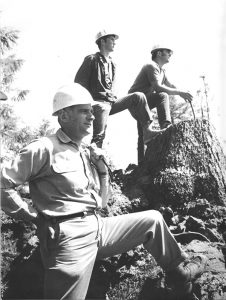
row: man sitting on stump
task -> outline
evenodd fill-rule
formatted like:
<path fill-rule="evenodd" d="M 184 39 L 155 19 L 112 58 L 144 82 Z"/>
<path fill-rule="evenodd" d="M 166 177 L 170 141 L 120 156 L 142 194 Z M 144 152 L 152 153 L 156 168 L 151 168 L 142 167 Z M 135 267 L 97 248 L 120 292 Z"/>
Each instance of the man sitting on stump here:
<path fill-rule="evenodd" d="M 89 283 L 95 260 L 104 258 L 126 252 L 141 244 L 154 257 L 156 261 L 165 271 L 167 276 L 175 286 L 175 291 L 180 297 L 184 297 L 192 292 L 192 281 L 204 271 L 206 263 L 206 257 L 201 255 L 189 260 L 171 233 L 160 212 L 152 210 L 109 217 L 101 217 L 99 211 L 106 206 L 109 196 L 109 178 L 108 169 L 104 161 L 102 149 L 87 147 L 83 144 L 83 139 L 91 133 L 94 118 L 92 106 L 96 104 L 87 90 L 78 84 L 74 83 L 70 85 L 61 87 L 55 95 L 53 102 L 53 115 L 57 116 L 60 127 L 56 133 L 48 137 L 44 137 L 34 141 L 22 150 L 12 163 L 7 163 L 3 167 L 1 173 L 2 209 L 13 218 L 36 223 L 40 244 L 41 256 L 45 270 L 44 299 L 54 299 L 85 300 Z M 25 202 L 18 192 L 17 187 L 25 182 L 29 183 L 32 204 Z"/>
<path fill-rule="evenodd" d="M 157 108 L 158 120 L 161 129 L 165 129 L 171 125 L 170 104 L 169 99 L 169 95 L 178 95 L 184 99 L 188 101 L 192 101 L 193 97 L 189 92 L 178 89 L 171 83 L 169 81 L 165 73 L 163 66 L 168 63 L 173 53 L 171 49 L 163 45 L 155 45 L 151 52 L 152 57 L 152 61 L 144 65 L 139 73 L 136 78 L 133 84 L 129 90 L 129 93 L 139 92 L 143 92 L 145 95 L 150 109 Z M 138 125 L 138 133 L 140 142 L 138 143 L 142 149 L 143 140 L 142 135 L 143 134 L 139 124 Z"/>

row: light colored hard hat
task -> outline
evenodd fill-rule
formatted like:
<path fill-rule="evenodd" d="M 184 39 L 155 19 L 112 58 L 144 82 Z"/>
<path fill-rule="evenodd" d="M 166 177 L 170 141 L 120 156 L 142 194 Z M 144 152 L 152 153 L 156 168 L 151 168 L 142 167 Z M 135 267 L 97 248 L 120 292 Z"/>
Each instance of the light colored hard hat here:
<path fill-rule="evenodd" d="M 105 36 L 111 35 L 115 36 L 115 39 L 118 39 L 119 37 L 117 34 L 113 33 L 111 32 L 113 31 L 102 30 L 100 31 L 96 34 L 95 41 L 97 44 L 97 41 L 101 38 Z"/>
<path fill-rule="evenodd" d="M 173 53 L 173 50 L 172 49 L 167 47 L 163 44 L 156 44 L 158 45 L 154 45 L 151 51 L 151 53 L 154 53 L 155 51 L 162 50 L 164 49 L 169 50 Z"/>
<path fill-rule="evenodd" d="M 77 83 L 73 83 L 71 84 L 65 85 L 60 88 L 59 89 L 56 93 L 53 100 L 53 111 L 52 115 L 54 116 L 57 115 L 57 112 L 62 109 L 68 107 L 75 105 L 85 104 L 89 104 L 94 105 L 95 103 L 91 95 L 86 88 Z"/>

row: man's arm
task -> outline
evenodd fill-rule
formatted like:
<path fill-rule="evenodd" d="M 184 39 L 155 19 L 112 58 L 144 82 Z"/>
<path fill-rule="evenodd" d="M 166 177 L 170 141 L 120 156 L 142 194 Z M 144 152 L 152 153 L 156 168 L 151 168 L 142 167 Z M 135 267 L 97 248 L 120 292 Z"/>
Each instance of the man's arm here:
<path fill-rule="evenodd" d="M 100 184 L 100 196 L 102 199 L 102 207 L 106 207 L 108 200 L 110 196 L 110 191 L 109 177 L 108 168 L 105 162 L 105 159 L 103 155 L 103 150 L 99 148 L 97 148 L 93 143 L 90 147 L 90 158 L 92 162 L 96 167 L 99 176 Z"/>
<path fill-rule="evenodd" d="M 165 77 L 163 83 L 165 86 L 172 88 L 176 88 L 176 86 L 170 82 L 166 76 L 165 74 Z"/>
<path fill-rule="evenodd" d="M 30 204 L 25 202 L 21 197 L 18 191 L 17 191 L 13 188 L 7 188 L 1 190 L 1 207 L 4 212 L 16 220 L 21 220 L 34 222 L 37 217 L 38 213 L 36 209 Z"/>
<path fill-rule="evenodd" d="M 178 89 L 167 80 L 169 79 L 166 79 L 166 83 L 164 80 L 162 83 L 162 77 L 159 70 L 153 66 L 152 65 L 149 69 L 148 73 L 148 77 L 151 82 L 153 86 L 155 91 L 159 93 L 160 92 L 164 92 L 170 95 L 178 95 L 184 99 L 190 101 L 192 101 L 193 97 L 189 92 Z M 165 84 L 168 82 L 169 84 L 169 86 Z"/>
<path fill-rule="evenodd" d="M 43 161 L 44 157 L 42 149 L 37 146 L 41 143 L 36 142 L 29 144 L 29 146 L 22 149 L 18 156 L 17 156 L 10 166 L 6 165 L 2 167 L 1 174 L 1 207 L 4 212 L 15 219 L 19 220 L 30 221 L 34 222 L 36 220 L 38 213 L 36 209 L 31 204 L 24 201 L 17 190 L 17 187 L 33 178 L 39 171 L 43 166 Z"/>
<path fill-rule="evenodd" d="M 92 70 L 92 56 L 90 55 L 86 57 L 85 58 L 82 64 L 77 72 L 75 76 L 74 82 L 80 84 L 88 90 L 89 90 L 90 78 Z"/>
<path fill-rule="evenodd" d="M 164 92 L 170 95 L 178 95 L 184 99 L 184 100 L 189 101 L 189 102 L 193 100 L 193 96 L 189 92 L 180 90 L 176 88 L 170 87 L 167 86 L 163 84 L 157 83 L 155 87 L 155 90 L 158 92 Z"/>

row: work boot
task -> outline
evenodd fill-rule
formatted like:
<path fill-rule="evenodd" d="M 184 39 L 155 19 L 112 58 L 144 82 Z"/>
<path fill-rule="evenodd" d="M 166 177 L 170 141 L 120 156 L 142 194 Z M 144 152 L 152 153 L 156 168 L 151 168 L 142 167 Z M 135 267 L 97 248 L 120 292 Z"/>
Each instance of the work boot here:
<path fill-rule="evenodd" d="M 143 138 L 144 144 L 147 144 L 152 140 L 158 136 L 158 135 L 163 133 L 166 129 L 159 130 L 155 130 L 148 128 L 147 129 L 143 129 Z"/>
<path fill-rule="evenodd" d="M 166 273 L 166 281 L 168 285 L 172 285 L 180 296 L 192 294 L 192 281 L 201 275 L 204 271 L 206 267 L 207 261 L 207 257 L 203 255 L 199 255 L 190 260 L 187 260 L 181 263 L 174 269 Z"/>
<path fill-rule="evenodd" d="M 164 121 L 162 125 L 161 123 L 161 127 L 160 125 L 161 129 L 166 129 L 172 126 L 172 123 L 168 121 Z"/>

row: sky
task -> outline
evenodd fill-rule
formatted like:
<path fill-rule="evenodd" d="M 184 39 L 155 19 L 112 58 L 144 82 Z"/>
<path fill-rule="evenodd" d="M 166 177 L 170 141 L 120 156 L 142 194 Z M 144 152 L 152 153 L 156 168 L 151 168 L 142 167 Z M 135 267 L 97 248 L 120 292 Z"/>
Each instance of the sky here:
<path fill-rule="evenodd" d="M 95 41 L 95 36 L 98 31 L 105 28 L 110 29 L 119 35 L 115 50 L 112 56 L 117 65 L 117 73 L 116 90 L 119 97 L 125 95 L 132 84 L 142 65 L 150 61 L 150 50 L 154 44 L 163 43 L 174 50 L 174 54 L 166 68 L 169 79 L 179 87 L 188 90 L 196 95 L 196 90 L 203 86 L 200 77 L 204 74 L 209 87 L 209 93 L 211 120 L 216 129 L 219 139 L 226 139 L 225 123 L 224 119 L 226 115 L 226 87 L 225 83 L 226 73 L 226 0 L 164 0 L 160 1 L 144 0 L 135 1 L 75 0 L 0 0 L 0 26 L 11 27 L 20 31 L 18 44 L 14 49 L 17 57 L 25 60 L 23 67 L 17 74 L 15 84 L 22 89 L 29 89 L 30 93 L 25 102 L 18 104 L 17 111 L 26 124 L 35 126 L 44 118 L 50 119 L 53 126 L 57 127 L 56 120 L 51 116 L 52 100 L 55 92 L 62 85 L 73 81 L 75 75 L 85 56 L 98 51 Z M 124 168 L 130 163 L 136 163 L 137 157 L 137 136 L 136 123 L 127 111 L 122 113 L 109 117 L 106 140 L 106 145 L 114 163 L 119 168 Z M 193 101 L 199 101 L 195 96 Z"/>

